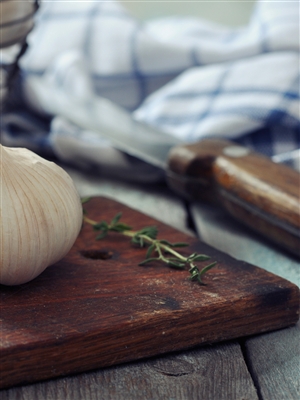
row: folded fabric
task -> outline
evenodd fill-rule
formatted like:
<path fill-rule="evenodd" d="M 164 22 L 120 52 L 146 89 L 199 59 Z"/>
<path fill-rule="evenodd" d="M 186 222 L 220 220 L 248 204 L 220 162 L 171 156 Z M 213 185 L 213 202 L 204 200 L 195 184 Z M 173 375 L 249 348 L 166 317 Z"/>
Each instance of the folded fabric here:
<path fill-rule="evenodd" d="M 226 137 L 242 143 L 272 157 L 277 161 L 291 162 L 295 167 L 299 160 L 300 137 L 299 92 L 299 2 L 272 2 L 258 1 L 248 26 L 232 29 L 196 18 L 167 18 L 141 23 L 133 18 L 117 2 L 87 2 L 43 2 L 37 17 L 35 28 L 29 38 L 29 47 L 21 62 L 21 73 L 15 95 L 17 106 L 3 118 L 3 140 L 10 145 L 24 145 L 37 151 L 52 150 L 59 159 L 86 165 L 97 165 L 111 171 L 140 179 L 136 161 L 116 150 L 96 132 L 81 129 L 62 117 L 51 102 L 54 96 L 42 101 L 35 85 L 49 87 L 49 70 L 53 84 L 53 90 L 68 87 L 84 96 L 88 92 L 85 85 L 90 82 L 95 95 L 109 99 L 132 113 L 133 118 L 176 136 L 189 143 L 207 137 Z M 80 56 L 87 66 L 80 75 L 71 73 L 76 66 L 76 56 L 74 67 L 70 61 L 75 53 Z M 25 128 L 27 121 L 32 121 L 30 130 Z M 111 156 L 104 158 L 103 151 Z M 152 178 L 156 176 L 147 170 Z"/>

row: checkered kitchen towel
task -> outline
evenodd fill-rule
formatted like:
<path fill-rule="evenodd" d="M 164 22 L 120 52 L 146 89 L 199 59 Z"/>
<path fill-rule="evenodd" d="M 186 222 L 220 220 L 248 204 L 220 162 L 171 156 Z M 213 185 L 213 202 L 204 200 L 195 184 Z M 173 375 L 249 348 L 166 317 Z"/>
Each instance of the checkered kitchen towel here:
<path fill-rule="evenodd" d="M 248 25 L 240 28 L 229 28 L 197 18 L 171 17 L 140 23 L 115 1 L 73 1 L 68 2 L 52 1 L 43 1 L 37 16 L 36 26 L 29 38 L 29 49 L 21 61 L 21 74 L 15 89 L 18 105 L 25 104 L 26 111 L 12 112 L 4 116 L 2 140 L 6 145 L 24 145 L 37 151 L 52 150 L 60 159 L 82 165 L 95 164 L 134 176 L 137 170 L 135 162 L 120 152 L 112 148 L 111 144 L 97 133 L 81 129 L 62 117 L 56 108 L 50 93 L 41 99 L 34 83 L 52 82 L 52 89 L 62 90 L 66 87 L 72 87 L 72 91 L 85 96 L 89 93 L 86 85 L 90 84 L 95 95 L 109 99 L 128 110 L 135 119 L 156 127 L 189 142 L 206 137 L 221 137 L 230 138 L 257 150 L 279 161 L 289 162 L 295 167 L 299 166 L 300 131 L 299 72 L 299 1 L 258 1 Z M 78 57 L 85 61 L 86 68 L 81 70 L 76 67 Z M 50 121 L 49 129 L 45 121 Z"/>

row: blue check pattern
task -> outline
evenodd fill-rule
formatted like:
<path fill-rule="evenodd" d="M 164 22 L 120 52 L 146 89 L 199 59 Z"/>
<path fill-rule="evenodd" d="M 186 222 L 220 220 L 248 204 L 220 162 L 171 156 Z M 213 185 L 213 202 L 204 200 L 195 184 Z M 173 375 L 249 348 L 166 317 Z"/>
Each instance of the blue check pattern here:
<path fill-rule="evenodd" d="M 34 78 L 43 79 L 52 63 L 74 50 L 81 54 L 88 66 L 89 78 L 97 95 L 107 98 L 127 109 L 138 120 L 167 132 L 189 142 L 208 137 L 222 137 L 231 139 L 272 157 L 277 161 L 286 162 L 295 167 L 299 164 L 300 137 L 299 66 L 299 1 L 257 2 L 248 25 L 244 27 L 230 28 L 197 18 L 169 17 L 141 23 L 135 19 L 119 3 L 98 1 L 84 2 L 75 0 L 71 2 L 42 2 L 38 15 L 35 28 L 29 38 L 29 49 L 21 61 L 21 73 L 14 90 L 16 103 L 23 105 L 22 112 L 14 110 L 4 120 L 3 141 L 10 145 L 24 145 L 36 151 L 53 151 L 61 160 L 76 158 L 83 148 L 81 156 L 89 163 L 87 147 L 89 135 L 82 134 L 80 141 L 76 128 L 77 148 L 65 155 L 66 147 L 60 147 L 60 137 L 72 139 L 73 132 L 68 121 L 62 121 L 58 115 L 49 115 L 49 109 L 41 109 L 39 99 L 31 93 L 31 83 Z M 105 144 L 99 139 L 99 155 Z"/>

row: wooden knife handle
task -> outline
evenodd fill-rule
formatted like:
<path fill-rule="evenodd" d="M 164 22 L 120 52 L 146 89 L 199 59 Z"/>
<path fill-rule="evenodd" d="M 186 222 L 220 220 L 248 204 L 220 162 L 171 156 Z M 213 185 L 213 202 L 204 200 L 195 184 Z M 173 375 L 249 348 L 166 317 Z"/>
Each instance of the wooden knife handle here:
<path fill-rule="evenodd" d="M 246 148 L 225 140 L 213 139 L 208 139 L 194 144 L 174 147 L 170 152 L 168 162 L 169 170 L 167 176 L 169 185 L 177 192 L 188 197 L 216 202 L 228 211 L 232 216 L 298 256 L 300 255 L 300 173 L 282 164 L 273 163 L 269 158 L 254 152 Z"/>

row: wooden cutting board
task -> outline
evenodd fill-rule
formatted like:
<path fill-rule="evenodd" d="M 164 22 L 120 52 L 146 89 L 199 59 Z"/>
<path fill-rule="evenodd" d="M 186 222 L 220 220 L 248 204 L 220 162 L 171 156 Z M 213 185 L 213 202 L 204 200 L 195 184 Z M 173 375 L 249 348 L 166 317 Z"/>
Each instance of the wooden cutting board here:
<path fill-rule="evenodd" d="M 295 324 L 299 317 L 299 290 L 297 286 L 262 269 L 234 259 L 202 243 L 198 240 L 112 200 L 104 198 L 95 198 L 85 205 L 90 219 L 110 221 L 117 212 L 122 211 L 122 220 L 136 229 L 155 224 L 159 229 L 159 237 L 174 242 L 188 242 L 190 246 L 180 250 L 187 254 L 196 252 L 210 255 L 219 264 L 205 275 L 205 287 L 189 280 L 187 271 L 171 270 L 167 266 L 156 263 L 141 267 L 137 264 L 145 258 L 145 249 L 131 245 L 128 238 L 112 233 L 103 240 L 95 241 L 95 233 L 89 225 L 85 226 L 69 254 L 61 261 L 50 267 L 32 282 L 15 287 L 0 286 L 0 301 L 1 319 L 0 384 L 1 388 L 99 368 L 204 344 L 255 334 Z"/>

